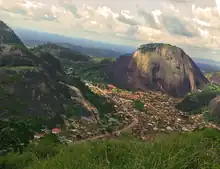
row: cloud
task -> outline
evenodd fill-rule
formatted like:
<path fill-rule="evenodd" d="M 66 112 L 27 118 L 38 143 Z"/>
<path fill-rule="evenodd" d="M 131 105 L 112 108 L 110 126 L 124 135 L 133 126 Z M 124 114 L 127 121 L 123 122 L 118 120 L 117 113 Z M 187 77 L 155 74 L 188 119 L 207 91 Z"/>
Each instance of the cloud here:
<path fill-rule="evenodd" d="M 220 17 L 218 13 L 218 11 L 216 7 L 210 7 L 202 8 L 195 6 L 197 5 L 192 5 L 192 13 L 194 17 L 194 21 L 198 23 L 196 24 L 199 24 L 204 27 L 210 27 L 219 29 L 220 27 Z"/>
<path fill-rule="evenodd" d="M 163 16 L 162 19 L 162 23 L 167 31 L 172 35 L 172 34 L 175 35 L 185 36 L 190 38 L 191 37 L 198 36 L 198 32 L 195 27 L 188 22 L 188 23 L 182 19 L 174 16 Z"/>
<path fill-rule="evenodd" d="M 184 3 L 194 2 L 196 0 L 168 0 L 171 2 Z"/>
<path fill-rule="evenodd" d="M 129 25 L 135 26 L 133 25 L 139 25 L 140 23 L 135 19 L 133 18 L 135 17 L 130 14 L 130 11 L 123 11 L 125 10 L 121 11 L 121 12 L 117 17 L 117 18 L 119 21 Z"/>
<path fill-rule="evenodd" d="M 201 7 L 193 4 L 192 7 L 187 13 L 181 10 L 180 6 L 175 5 L 174 1 L 179 3 L 186 1 L 171 0 L 169 1 L 174 3 L 162 3 L 163 8 L 159 8 L 159 4 L 155 9 L 140 9 L 130 10 L 126 9 L 126 3 L 123 7 L 123 10 L 119 8 L 117 10 L 106 5 L 100 6 L 91 6 L 87 4 L 76 5 L 72 0 L 59 0 L 48 3 L 51 0 L 39 2 L 29 0 L 0 0 L 0 15 L 5 17 L 10 15 L 10 21 L 18 26 L 30 27 L 61 34 L 85 37 L 91 37 L 100 40 L 112 41 L 124 43 L 128 42 L 134 45 L 151 42 L 163 42 L 177 45 L 185 44 L 195 46 L 202 46 L 212 48 L 220 48 L 220 18 L 216 7 Z"/>
<path fill-rule="evenodd" d="M 71 0 L 59 0 L 59 5 L 66 9 L 66 10 L 71 12 L 76 18 L 80 18 L 82 16 L 79 15 L 77 7 L 75 6 Z"/>
<path fill-rule="evenodd" d="M 37 21 L 42 20 L 53 21 L 57 21 L 56 16 L 50 9 L 52 9 L 47 4 L 43 4 L 38 2 L 25 0 L 16 0 L 16 2 L 8 0 L 2 0 L 2 2 L 0 5 L 0 10 L 2 10 L 9 13 L 22 15 L 25 19 L 31 20 L 35 20 Z"/>
<path fill-rule="evenodd" d="M 22 9 L 18 7 L 14 6 L 16 7 L 8 8 L 3 8 L 1 9 L 7 12 L 12 13 L 18 14 L 25 15 L 29 14 L 27 13 L 29 12 L 25 9 Z"/>
<path fill-rule="evenodd" d="M 167 5 L 169 10 L 170 8 L 172 11 L 174 11 L 167 14 L 166 13 L 164 14 L 159 10 L 158 9 L 154 10 L 150 13 L 143 10 L 142 9 L 138 11 L 139 15 L 144 17 L 145 21 L 145 26 L 149 27 L 154 29 L 161 30 L 165 31 L 172 35 L 184 36 L 188 37 L 199 36 L 198 31 L 194 25 L 193 27 L 193 22 L 188 22 L 184 17 L 179 14 L 179 10 L 177 9 L 171 4 Z"/>
<path fill-rule="evenodd" d="M 220 16 L 220 2 L 217 0 L 216 1 L 216 6 L 219 14 Z"/>
<path fill-rule="evenodd" d="M 214 48 L 219 48 L 220 38 L 220 16 L 216 7 L 208 7 L 202 8 L 195 5 L 192 5 L 192 9 L 193 19 L 192 19 L 196 26 L 197 26 L 200 33 L 206 40 L 207 47 L 208 46 Z"/>
<path fill-rule="evenodd" d="M 143 17 L 145 21 L 145 25 L 151 28 L 158 29 L 158 22 L 157 24 L 156 19 L 157 15 L 155 15 L 152 13 L 146 12 L 145 10 L 141 9 L 139 10 L 138 11 L 139 16 L 142 16 Z"/>

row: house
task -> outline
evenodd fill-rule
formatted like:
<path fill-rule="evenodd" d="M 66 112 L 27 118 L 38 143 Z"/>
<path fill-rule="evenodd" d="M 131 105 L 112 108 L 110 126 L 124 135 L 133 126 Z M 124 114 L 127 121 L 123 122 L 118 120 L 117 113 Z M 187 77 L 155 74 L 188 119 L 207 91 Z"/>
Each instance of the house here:
<path fill-rule="evenodd" d="M 107 85 L 109 89 L 115 89 L 117 87 L 111 84 L 109 84 Z"/>
<path fill-rule="evenodd" d="M 136 99 L 139 98 L 135 95 L 131 95 L 130 98 L 132 99 Z"/>
<path fill-rule="evenodd" d="M 81 119 L 87 121 L 91 121 L 91 119 L 90 118 L 85 116 L 81 116 Z"/>
<path fill-rule="evenodd" d="M 45 136 L 45 133 L 36 133 L 34 136 L 35 139 L 39 139 Z"/>
<path fill-rule="evenodd" d="M 52 131 L 53 134 L 57 134 L 61 132 L 61 129 L 59 128 L 53 128 Z"/>

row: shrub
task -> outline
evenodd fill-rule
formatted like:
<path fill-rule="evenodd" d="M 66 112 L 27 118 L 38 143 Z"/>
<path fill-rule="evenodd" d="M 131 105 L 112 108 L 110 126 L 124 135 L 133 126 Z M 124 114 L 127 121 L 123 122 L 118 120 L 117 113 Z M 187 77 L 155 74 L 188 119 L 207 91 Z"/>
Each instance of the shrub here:
<path fill-rule="evenodd" d="M 209 104 L 209 102 L 219 94 L 220 94 L 220 87 L 217 85 L 209 85 L 211 86 L 207 86 L 202 92 L 191 93 L 186 96 L 183 101 L 176 106 L 176 108 L 180 109 L 182 111 L 189 112 L 189 114 L 196 114 L 201 113 L 201 110 Z"/>
<path fill-rule="evenodd" d="M 14 153 L 10 153 L 5 156 L 1 156 L 0 159 L 0 168 L 3 169 L 22 169 L 26 167 L 33 162 L 36 161 L 36 157 L 33 153 L 27 152 L 26 152 L 22 154 Z"/>
<path fill-rule="evenodd" d="M 29 146 L 26 150 L 26 151 L 31 152 L 37 156 L 37 158 L 42 159 L 44 159 L 55 156 L 59 152 L 62 147 L 62 146 L 57 136 L 58 135 L 53 134 L 49 134 L 44 137 L 35 145 L 34 144 L 30 145 Z"/>
<path fill-rule="evenodd" d="M 144 103 L 140 102 L 142 101 L 136 100 L 134 102 L 134 108 L 139 109 L 137 110 L 143 111 L 144 109 Z"/>

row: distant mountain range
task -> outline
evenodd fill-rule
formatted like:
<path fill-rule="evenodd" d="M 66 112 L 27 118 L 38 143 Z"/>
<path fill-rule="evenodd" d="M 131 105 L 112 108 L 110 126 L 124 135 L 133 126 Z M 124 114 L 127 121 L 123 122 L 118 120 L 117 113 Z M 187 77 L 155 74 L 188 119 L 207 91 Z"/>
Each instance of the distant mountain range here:
<path fill-rule="evenodd" d="M 100 57 L 117 57 L 121 55 L 121 54 L 128 53 L 135 51 L 136 47 L 130 46 L 121 45 L 117 45 L 113 44 L 100 42 L 81 38 L 73 38 L 60 35 L 52 34 L 53 33 L 42 32 L 31 30 L 20 28 L 15 28 L 14 30 L 15 32 L 20 38 L 23 41 L 25 45 L 29 46 L 33 46 L 41 44 L 48 42 L 59 44 L 63 44 L 61 45 L 70 48 L 91 56 L 92 55 L 94 55 Z M 86 52 L 82 52 L 82 50 L 84 51 Z"/>
<path fill-rule="evenodd" d="M 206 73 L 207 72 L 213 72 L 220 71 L 220 62 L 212 60 L 213 59 L 198 58 L 192 58 L 197 65 L 202 71 Z"/>
<path fill-rule="evenodd" d="M 68 48 L 72 50 L 77 51 L 86 55 L 99 57 L 103 57 L 116 58 L 123 54 L 124 53 L 120 52 L 109 49 L 88 47 L 83 47 L 79 45 L 74 45 L 66 43 L 58 43 L 58 45 Z"/>
<path fill-rule="evenodd" d="M 193 60 L 198 63 L 203 63 L 217 66 L 220 66 L 220 61 L 213 60 L 211 59 L 201 58 L 193 57 Z"/>
<path fill-rule="evenodd" d="M 80 38 L 73 38 L 60 35 L 58 35 L 50 33 L 31 30 L 27 29 L 19 28 L 14 28 L 15 32 L 20 38 L 26 46 L 31 47 L 49 42 L 54 43 L 59 45 L 81 53 L 86 55 L 100 57 L 105 57 L 116 58 L 127 53 L 133 53 L 136 49 L 136 47 L 132 46 L 119 45 L 101 42 Z M 215 61 L 211 59 L 208 59 L 192 57 L 192 58 L 199 68 L 204 72 L 212 72 L 219 71 L 220 69 L 220 62 Z"/>

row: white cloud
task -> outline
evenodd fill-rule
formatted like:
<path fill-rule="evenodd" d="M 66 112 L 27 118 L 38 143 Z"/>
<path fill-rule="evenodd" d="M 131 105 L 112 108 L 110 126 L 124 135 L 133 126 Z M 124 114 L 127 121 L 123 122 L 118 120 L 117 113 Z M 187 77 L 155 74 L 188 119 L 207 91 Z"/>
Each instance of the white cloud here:
<path fill-rule="evenodd" d="M 194 20 L 197 20 L 197 23 L 199 20 L 199 24 L 203 23 L 202 27 L 203 26 L 205 26 L 215 28 L 220 28 L 220 17 L 218 13 L 218 11 L 216 7 L 210 7 L 202 8 L 195 6 L 197 5 L 192 5 L 192 13 L 194 17 Z"/>
<path fill-rule="evenodd" d="M 217 9 L 220 16 L 220 1 L 219 0 L 215 0 L 216 2 Z"/>
<path fill-rule="evenodd" d="M 33 9 L 31 8 L 38 9 L 45 5 L 46 4 L 44 4 L 37 2 L 30 1 L 26 0 L 24 0 L 21 4 L 20 2 L 16 3 L 16 4 L 20 5 L 28 9 Z"/>
<path fill-rule="evenodd" d="M 211 24 L 205 21 L 199 20 L 201 19 L 193 18 L 193 22 L 194 22 L 199 25 L 202 26 L 207 27 L 211 27 Z"/>
<path fill-rule="evenodd" d="M 159 20 L 160 15 L 161 17 L 162 12 L 160 10 L 156 9 L 157 10 L 152 11 L 152 13 L 154 17 L 155 22 L 160 25 L 161 24 Z"/>
<path fill-rule="evenodd" d="M 177 45 L 180 44 L 186 44 L 196 46 L 214 48 L 220 48 L 220 17 L 216 7 L 201 7 L 197 5 L 192 5 L 191 11 L 188 10 L 187 12 L 181 11 L 181 6 L 176 6 L 170 3 L 162 3 L 162 8 L 156 8 L 152 10 L 143 9 L 129 10 L 126 7 L 127 1 L 119 11 L 106 5 L 102 5 L 92 6 L 85 3 L 77 6 L 70 0 L 37 1 L 29 0 L 0 0 L 0 15 L 7 19 L 16 26 L 33 27 L 50 32 L 54 32 L 67 35 L 76 35 L 94 37 L 99 40 L 104 38 L 107 42 L 109 39 L 126 43 L 139 44 L 145 42 L 164 42 Z M 173 2 L 177 2 L 177 0 L 172 0 Z"/>
<path fill-rule="evenodd" d="M 179 13 L 179 10 L 176 8 L 175 8 L 173 4 L 169 4 L 168 8 L 175 12 Z"/>

